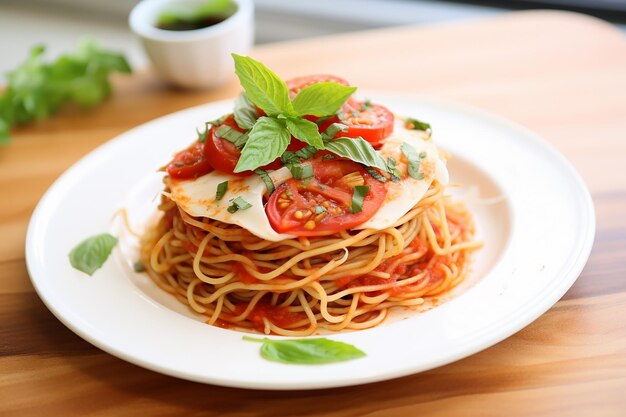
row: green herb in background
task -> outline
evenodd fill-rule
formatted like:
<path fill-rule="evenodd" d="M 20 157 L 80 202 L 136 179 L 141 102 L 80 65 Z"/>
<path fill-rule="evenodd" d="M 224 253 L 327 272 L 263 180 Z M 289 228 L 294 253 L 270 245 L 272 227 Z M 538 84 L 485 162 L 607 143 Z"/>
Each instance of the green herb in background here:
<path fill-rule="evenodd" d="M 322 364 L 352 360 L 366 356 L 365 353 L 354 346 L 343 342 L 335 341 L 325 338 L 301 339 L 283 339 L 256 338 L 247 336 L 243 336 L 243 340 L 262 343 L 260 353 L 263 358 L 270 361 L 279 362 L 290 364 L 300 364 L 313 365 Z"/>
<path fill-rule="evenodd" d="M 15 69 L 7 74 L 7 87 L 0 95 L 0 142 L 8 142 L 10 138 L 10 130 L 13 126 L 35 120 L 43 119 L 55 113 L 65 104 L 74 103 L 84 107 L 96 106 L 112 93 L 108 78 L 111 72 L 132 73 L 130 65 L 122 54 L 100 49 L 94 41 L 86 40 L 81 42 L 76 53 L 64 55 L 49 63 L 43 62 L 44 46 L 37 46 L 32 49 L 29 58 Z"/>

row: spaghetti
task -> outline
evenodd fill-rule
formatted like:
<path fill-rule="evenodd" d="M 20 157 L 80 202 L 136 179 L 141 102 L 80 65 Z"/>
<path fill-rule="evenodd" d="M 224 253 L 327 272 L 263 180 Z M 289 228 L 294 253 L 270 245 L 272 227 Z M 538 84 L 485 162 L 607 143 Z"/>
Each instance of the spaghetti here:
<path fill-rule="evenodd" d="M 462 281 L 467 272 L 470 252 L 481 245 L 472 240 L 474 228 L 471 216 L 461 204 L 452 202 L 444 193 L 444 186 L 434 181 L 422 199 L 393 225 L 383 230 L 346 230 L 324 236 L 298 237 L 275 242 L 264 240 L 239 226 L 204 217 L 192 217 L 171 200 L 166 189 L 159 208 L 163 215 L 158 222 L 142 239 L 141 256 L 147 272 L 157 285 L 191 307 L 196 312 L 206 316 L 208 324 L 229 328 L 238 328 L 286 336 L 306 336 L 324 328 L 331 331 L 364 329 L 379 325 L 393 307 L 422 305 L 424 298 L 438 295 L 452 288 Z"/>

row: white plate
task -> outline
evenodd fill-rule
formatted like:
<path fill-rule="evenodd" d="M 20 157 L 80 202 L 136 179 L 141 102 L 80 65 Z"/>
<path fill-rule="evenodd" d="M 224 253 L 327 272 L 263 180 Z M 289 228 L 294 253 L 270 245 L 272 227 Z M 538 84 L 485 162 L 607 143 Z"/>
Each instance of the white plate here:
<path fill-rule="evenodd" d="M 426 312 L 405 314 L 403 320 L 391 320 L 373 329 L 335 334 L 329 337 L 350 343 L 366 352 L 366 357 L 355 361 L 317 366 L 286 365 L 265 361 L 259 355 L 259 344 L 242 341 L 242 332 L 207 326 L 174 299 L 157 289 L 145 275 L 132 272 L 133 242 L 124 236 L 111 259 L 91 278 L 71 268 L 67 258 L 71 248 L 86 237 L 109 230 L 119 234 L 120 230 L 111 219 L 117 208 L 128 207 L 133 225 L 143 225 L 155 207 L 154 196 L 161 186 L 155 170 L 195 138 L 195 127 L 232 109 L 232 101 L 214 103 L 181 111 L 139 126 L 96 149 L 62 175 L 39 202 L 29 225 L 26 247 L 27 262 L 33 285 L 50 310 L 67 326 L 89 342 L 118 357 L 150 369 L 189 380 L 228 386 L 264 389 L 305 389 L 344 386 L 395 378 L 446 364 L 487 348 L 523 328 L 547 310 L 568 290 L 580 273 L 591 251 L 595 227 L 591 197 L 574 168 L 548 144 L 524 129 L 478 111 L 415 97 L 381 94 L 370 96 L 396 112 L 431 122 L 435 141 L 454 156 L 449 165 L 452 180 L 466 185 L 450 191 L 465 199 L 476 218 L 479 237 L 486 245 L 475 254 L 470 279 L 452 292 L 447 302 Z"/>

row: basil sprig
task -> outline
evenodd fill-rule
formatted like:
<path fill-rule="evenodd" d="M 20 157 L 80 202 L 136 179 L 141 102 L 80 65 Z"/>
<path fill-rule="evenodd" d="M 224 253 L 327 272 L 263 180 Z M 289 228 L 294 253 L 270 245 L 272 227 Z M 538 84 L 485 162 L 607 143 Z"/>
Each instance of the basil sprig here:
<path fill-rule="evenodd" d="M 118 240 L 117 238 L 107 233 L 103 233 L 86 239 L 73 248 L 69 255 L 70 262 L 73 267 L 91 276 L 96 271 L 101 268 L 110 255 Z"/>
<path fill-rule="evenodd" d="M 357 89 L 332 82 L 326 82 L 314 84 L 301 90 L 291 102 L 289 95 L 289 91 L 285 82 L 263 64 L 249 57 L 232 54 L 235 62 L 235 71 L 245 92 L 245 97 L 238 100 L 236 120 L 240 127 L 245 128 L 251 125 L 249 134 L 234 172 L 253 170 L 271 162 L 284 153 L 292 136 L 318 149 L 324 149 L 325 145 L 316 124 L 303 118 L 306 114 L 321 117 L 335 114 L 343 104 Z M 250 106 L 244 101 L 247 100 L 264 111 L 266 116 L 258 118 L 252 126 Z"/>
<path fill-rule="evenodd" d="M 293 339 L 281 340 L 265 338 L 255 338 L 244 335 L 243 340 L 262 343 L 260 351 L 262 357 L 267 360 L 289 364 L 299 364 L 312 365 L 323 364 L 346 361 L 360 358 L 366 356 L 365 353 L 354 346 L 343 342 L 335 341 L 325 338 L 301 339 Z"/>

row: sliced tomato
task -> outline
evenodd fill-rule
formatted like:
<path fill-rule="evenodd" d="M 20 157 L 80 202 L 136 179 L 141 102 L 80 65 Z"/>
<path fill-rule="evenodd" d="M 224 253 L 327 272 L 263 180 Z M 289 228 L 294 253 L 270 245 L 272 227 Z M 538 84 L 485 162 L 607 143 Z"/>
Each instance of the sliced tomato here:
<path fill-rule="evenodd" d="M 321 82 L 335 82 L 346 86 L 350 85 L 346 80 L 332 75 L 326 74 L 317 74 L 306 76 L 298 77 L 291 79 L 286 82 L 289 89 L 290 97 L 292 99 L 303 89 L 311 85 Z"/>
<path fill-rule="evenodd" d="M 278 233 L 288 233 L 298 236 L 317 236 L 326 235 L 353 228 L 363 223 L 372 217 L 383 203 L 386 192 L 385 184 L 371 177 L 359 164 L 346 160 L 326 160 L 316 159 L 311 162 L 314 174 L 312 178 L 305 180 L 291 179 L 280 185 L 270 197 L 266 207 L 266 212 L 271 225 Z M 354 186 L 359 184 L 362 177 L 362 184 L 370 187 L 365 197 L 360 212 L 352 213 L 351 209 Z"/>
<path fill-rule="evenodd" d="M 205 157 L 215 169 L 225 173 L 241 176 L 247 176 L 252 174 L 252 171 L 246 171 L 239 173 L 235 173 L 234 170 L 238 162 L 241 152 L 233 143 L 221 137 L 217 136 L 216 132 L 223 126 L 228 126 L 239 132 L 246 132 L 236 124 L 233 115 L 229 115 L 220 126 L 212 126 L 207 136 L 205 151 Z M 261 168 L 272 170 L 278 169 L 283 166 L 278 157 L 277 160 Z"/>
<path fill-rule="evenodd" d="M 189 179 L 199 177 L 213 171 L 213 167 L 205 156 L 205 143 L 196 141 L 186 149 L 177 153 L 172 160 L 167 166 L 166 169 L 169 176 L 175 179 Z"/>
<path fill-rule="evenodd" d="M 393 134 L 394 122 L 394 116 L 387 108 L 381 105 L 355 101 L 347 101 L 338 114 L 339 121 L 348 127 L 348 131 L 340 133 L 342 136 L 353 137 L 361 137 L 369 142 L 375 147 L 382 146 L 384 139 Z"/>

